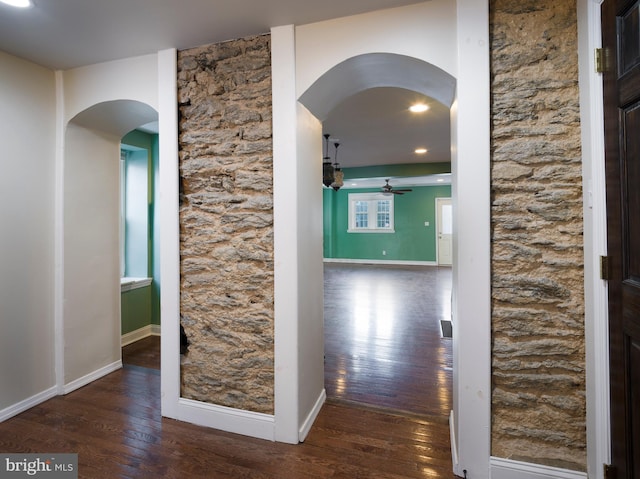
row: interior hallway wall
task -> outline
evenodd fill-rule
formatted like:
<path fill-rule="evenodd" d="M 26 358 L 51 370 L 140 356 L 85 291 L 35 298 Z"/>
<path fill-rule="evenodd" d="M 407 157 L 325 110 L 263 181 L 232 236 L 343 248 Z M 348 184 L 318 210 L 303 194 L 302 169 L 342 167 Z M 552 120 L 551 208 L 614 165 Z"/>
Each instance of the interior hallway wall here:
<path fill-rule="evenodd" d="M 66 391 L 71 390 L 118 367 L 120 362 L 119 195 L 119 173 L 120 139 L 134 128 L 158 119 L 158 68 L 156 54 L 82 67 L 62 72 L 59 105 L 62 120 L 59 126 L 64 132 L 61 148 L 64 166 L 63 202 L 58 213 L 62 221 L 63 236 L 59 239 L 63 248 L 62 296 L 55 299 L 62 307 L 62 317 L 59 321 L 64 332 L 64 382 Z"/>
<path fill-rule="evenodd" d="M 64 305 L 65 385 L 120 361 L 120 274 L 119 251 L 119 201 L 120 197 L 119 178 L 120 137 L 78 126 L 72 122 L 67 126 L 65 159 L 64 222 L 65 253 L 64 270 Z"/>
<path fill-rule="evenodd" d="M 55 77 L 52 71 L 4 53 L 0 51 L 0 103 L 2 110 L 0 117 L 0 140 L 3 150 L 0 162 L 3 170 L 0 176 L 0 410 L 0 420 L 3 420 L 3 411 L 36 395 L 50 395 L 55 384 L 54 359 L 54 231 L 55 129 Z"/>

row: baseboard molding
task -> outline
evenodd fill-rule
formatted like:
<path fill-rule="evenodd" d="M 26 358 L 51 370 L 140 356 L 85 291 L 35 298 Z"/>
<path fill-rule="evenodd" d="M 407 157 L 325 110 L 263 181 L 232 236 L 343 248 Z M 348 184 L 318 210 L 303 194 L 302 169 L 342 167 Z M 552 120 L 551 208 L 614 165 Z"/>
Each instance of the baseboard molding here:
<path fill-rule="evenodd" d="M 493 479 L 587 479 L 587 473 L 558 468 L 494 457 L 490 457 L 490 462 L 491 472 L 490 477 Z"/>
<path fill-rule="evenodd" d="M 43 402 L 56 396 L 57 394 L 57 387 L 55 386 L 19 402 L 4 409 L 0 410 L 0 423 L 23 412 Z"/>
<path fill-rule="evenodd" d="M 160 336 L 160 325 L 151 324 L 128 333 L 121 335 L 121 346 L 123 347 L 145 338 L 149 336 Z"/>
<path fill-rule="evenodd" d="M 122 360 L 117 360 L 119 361 L 114 362 L 88 374 L 69 383 L 64 386 L 63 393 L 65 395 L 90 383 L 119 369 L 122 368 Z"/>
<path fill-rule="evenodd" d="M 449 417 L 450 438 L 452 461 L 453 469 L 457 474 L 457 469 L 459 461 L 457 449 L 457 444 L 455 424 L 455 418 L 454 411 L 451 409 Z"/>
<path fill-rule="evenodd" d="M 275 419 L 273 415 L 235 409 L 182 398 L 178 402 L 177 415 L 175 419 L 199 425 L 229 432 L 268 440 L 275 441 Z"/>
<path fill-rule="evenodd" d="M 326 400 L 326 390 L 323 388 L 314 406 L 303 423 L 299 431 L 299 441 L 304 442 L 310 430 L 322 407 Z"/>
<path fill-rule="evenodd" d="M 399 265 L 429 266 L 438 266 L 438 263 L 433 261 L 415 261 L 393 260 L 358 259 L 332 258 L 325 258 L 322 260 L 326 263 L 340 263 L 363 264 Z"/>

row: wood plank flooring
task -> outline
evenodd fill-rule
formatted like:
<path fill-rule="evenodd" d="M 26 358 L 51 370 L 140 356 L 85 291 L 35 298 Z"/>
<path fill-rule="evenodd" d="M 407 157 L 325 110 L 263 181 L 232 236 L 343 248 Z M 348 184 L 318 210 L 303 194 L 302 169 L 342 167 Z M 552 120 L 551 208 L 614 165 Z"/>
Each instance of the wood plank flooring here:
<path fill-rule="evenodd" d="M 451 319 L 451 269 L 434 267 L 327 264 L 325 270 L 325 383 L 328 398 L 373 405 L 418 414 L 447 417 L 451 409 L 452 373 L 452 339 L 441 337 L 440 319 Z"/>
<path fill-rule="evenodd" d="M 446 405 L 450 402 L 450 393 L 440 391 L 448 380 L 446 376 L 430 380 L 430 397 L 412 400 L 411 394 L 422 395 L 424 391 L 412 388 L 415 393 L 397 393 L 403 386 L 391 386 L 390 374 L 420 374 L 421 382 L 427 375 L 424 365 L 405 365 L 414 352 L 404 354 L 405 360 L 392 361 L 388 347 L 379 350 L 388 352 L 379 356 L 377 360 L 392 365 L 382 371 L 372 366 L 366 374 L 358 368 L 369 358 L 349 341 L 344 341 L 351 358 L 345 357 L 336 375 L 327 374 L 327 388 L 334 399 L 326 403 L 305 442 L 294 446 L 261 440 L 201 427 L 160 417 L 160 371 L 147 366 L 153 363 L 153 350 L 160 351 L 158 338 L 149 338 L 146 351 L 142 344 L 126 348 L 123 354 L 124 368 L 65 396 L 56 397 L 0 424 L 0 452 L 74 452 L 79 454 L 79 478 L 453 478 Z M 440 372 L 441 364 L 446 364 L 446 347 L 443 353 L 428 353 L 426 343 L 411 346 L 406 340 L 399 341 L 407 351 L 414 351 L 417 357 L 424 357 Z M 369 377 L 373 384 L 385 383 L 371 394 L 365 394 L 360 379 Z M 396 332 L 392 336 L 417 334 L 404 331 L 397 319 L 393 324 Z M 327 355 L 340 358 L 340 349 L 327 348 Z M 408 275 L 403 288 L 411 288 L 409 283 L 419 280 Z M 378 334 L 376 342 L 392 333 Z M 327 327 L 327 334 L 341 334 Z M 331 385 L 346 384 L 343 390 Z M 382 331 L 388 331 L 388 326 L 377 326 Z M 395 313 L 385 313 L 384 318 L 393 317 Z M 353 371 L 346 369 L 348 364 L 354 364 Z M 354 402 L 364 400 L 370 405 Z"/>

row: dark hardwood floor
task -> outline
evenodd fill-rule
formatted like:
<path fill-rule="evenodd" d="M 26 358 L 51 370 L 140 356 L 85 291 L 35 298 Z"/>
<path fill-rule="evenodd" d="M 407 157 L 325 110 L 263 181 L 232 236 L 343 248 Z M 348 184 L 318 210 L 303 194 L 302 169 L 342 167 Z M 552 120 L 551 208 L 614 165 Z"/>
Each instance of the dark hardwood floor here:
<path fill-rule="evenodd" d="M 80 478 L 312 478 L 453 478 L 447 417 L 450 404 L 450 340 L 437 341 L 436 318 L 426 319 L 430 307 L 446 312 L 447 271 L 434 271 L 436 278 L 426 279 L 410 268 L 390 273 L 402 279 L 399 291 L 374 270 L 330 266 L 327 281 L 338 288 L 339 279 L 361 279 L 352 282 L 354 290 L 369 290 L 369 302 L 348 296 L 346 282 L 327 304 L 329 313 L 340 294 L 350 301 L 327 321 L 337 321 L 351 308 L 358 313 L 352 324 L 342 319 L 344 330 L 327 325 L 327 389 L 330 398 L 321 411 L 305 442 L 298 445 L 276 443 L 210 429 L 160 417 L 159 338 L 149 338 L 124 348 L 122 369 L 65 396 L 56 397 L 0 424 L 0 452 L 78 452 Z M 419 306 L 415 297 L 425 293 L 425 282 L 442 282 L 442 299 L 431 298 L 424 307 Z M 352 339 L 347 333 L 350 328 L 354 333 Z"/>
<path fill-rule="evenodd" d="M 327 264 L 325 268 L 325 382 L 328 398 L 366 404 L 421 415 L 447 417 L 451 409 L 452 373 L 452 340 L 441 337 L 440 319 L 451 320 L 451 268 L 407 266 L 382 266 Z"/>
<path fill-rule="evenodd" d="M 135 342 L 122 348 L 122 360 L 124 365 L 131 365 L 160 370 L 160 336 L 149 336 L 141 340 Z"/>

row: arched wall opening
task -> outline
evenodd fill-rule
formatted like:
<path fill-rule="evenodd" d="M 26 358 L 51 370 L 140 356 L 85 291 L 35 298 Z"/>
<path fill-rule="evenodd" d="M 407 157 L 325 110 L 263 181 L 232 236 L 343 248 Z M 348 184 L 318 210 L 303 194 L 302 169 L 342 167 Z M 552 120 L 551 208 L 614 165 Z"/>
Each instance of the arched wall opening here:
<path fill-rule="evenodd" d="M 339 63 L 320 76 L 300 97 L 299 101 L 319 124 L 336 114 L 334 110 L 352 97 L 372 89 L 386 88 L 413 92 L 420 98 L 425 97 L 441 104 L 449 114 L 455 99 L 456 79 L 451 75 L 435 65 L 421 59 L 395 53 L 385 53 L 377 52 L 354 56 Z M 394 159 L 402 155 L 401 149 L 389 154 L 387 167 L 392 167 Z M 388 115 L 382 115 L 378 120 L 383 123 L 392 121 Z M 333 318 L 325 317 L 324 327 L 329 329 Z M 319 150 L 311 157 L 318 158 L 323 157 L 323 152 Z M 445 121 L 447 125 L 447 139 L 451 116 Z M 331 380 L 327 379 L 327 391 L 331 390 Z M 333 333 L 329 330 L 325 337 L 331 337 Z M 421 402 L 428 403 L 426 394 Z M 327 359 L 330 352 L 325 344 Z M 353 384 L 346 389 L 353 387 L 356 391 L 358 387 Z M 325 364 L 329 367 L 330 360 L 326 359 Z M 451 145 L 451 151 L 455 150 L 455 145 Z M 429 295 L 428 291 L 423 291 L 423 295 Z M 447 161 L 443 158 L 439 157 L 439 161 Z M 451 384 L 447 392 L 451 394 Z M 320 188 L 319 181 L 315 188 Z M 359 342 L 366 341 L 361 337 Z"/>
<path fill-rule="evenodd" d="M 64 393 L 69 392 L 121 366 L 120 289 L 120 164 L 120 142 L 125 133 L 158 119 L 157 111 L 147 104 L 132 100 L 114 100 L 96 104 L 75 115 L 66 125 L 64 141 L 63 250 L 63 327 L 64 349 Z"/>
<path fill-rule="evenodd" d="M 418 94 L 435 100 L 450 110 L 455 100 L 456 80 L 453 76 L 436 66 L 421 59 L 394 53 L 382 53 L 378 52 L 358 55 L 347 59 L 334 66 L 317 79 L 300 97 L 298 101 L 306 110 L 300 113 L 299 119 L 304 117 L 305 131 L 307 135 L 313 135 L 313 131 L 319 137 L 322 130 L 322 122 L 328 118 L 333 109 L 352 96 L 368 90 L 381 87 L 394 88 L 412 91 Z M 306 157 L 321 158 L 323 154 L 321 149 L 311 153 L 307 153 Z M 306 358 L 300 357 L 304 369 Z M 316 185 L 316 189 L 321 189 L 319 180 Z M 318 148 L 317 142 L 307 144 L 310 148 L 313 143 Z M 317 341 L 322 342 L 323 338 L 318 336 Z M 309 329 L 311 325 L 307 325 L 304 329 Z M 319 163 L 315 166 L 320 171 Z M 451 151 L 455 151 L 454 144 Z"/>
<path fill-rule="evenodd" d="M 452 155 L 455 231 L 453 282 L 457 290 L 453 310 L 457 340 L 453 353 L 457 368 L 453 381 L 454 410 L 451 423 L 454 471 L 461 476 L 464 468 L 474 476 L 489 477 L 490 376 L 490 253 L 489 106 L 488 9 L 486 2 L 461 0 L 454 11 L 441 12 L 439 18 L 455 24 L 456 34 L 448 37 L 446 53 L 432 48 L 435 44 L 430 37 L 407 42 L 410 33 L 387 36 L 388 48 L 380 48 L 380 29 L 340 22 L 302 28 L 288 26 L 272 28 L 274 153 L 275 323 L 276 388 L 275 439 L 289 443 L 304 437 L 323 401 L 322 345 L 318 346 L 317 310 L 322 314 L 322 285 L 321 190 L 317 186 L 321 184 L 321 120 L 309 111 L 302 101 L 312 105 L 303 95 L 311 84 L 334 66 L 349 58 L 368 52 L 393 52 L 429 61 L 432 55 L 449 72 L 455 72 L 455 94 L 451 107 Z M 309 56 L 317 42 L 330 27 L 339 30 L 331 36 L 339 39 L 326 55 Z M 439 22 L 434 29 L 416 28 L 415 32 L 441 32 Z M 420 4 L 426 10 L 447 5 L 438 3 Z M 424 21 L 424 11 L 414 17 Z M 318 217 L 317 228 L 309 219 Z M 345 44 L 346 34 L 353 41 Z M 418 48 L 406 50 L 406 45 Z"/>

